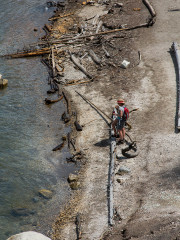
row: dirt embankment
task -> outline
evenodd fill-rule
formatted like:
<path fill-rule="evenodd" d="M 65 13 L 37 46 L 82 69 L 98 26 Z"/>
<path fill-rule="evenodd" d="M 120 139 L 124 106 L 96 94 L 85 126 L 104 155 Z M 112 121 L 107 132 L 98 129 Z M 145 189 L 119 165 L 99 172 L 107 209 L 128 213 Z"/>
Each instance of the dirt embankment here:
<path fill-rule="evenodd" d="M 150 28 L 138 28 L 133 30 L 114 32 L 109 34 L 91 35 L 103 31 L 138 26 L 147 22 L 150 14 L 145 5 L 139 0 L 121 1 L 122 5 L 113 0 L 83 4 L 79 1 L 70 3 L 65 7 L 64 14 L 74 13 L 58 20 L 54 25 L 54 32 L 49 41 L 58 40 L 61 35 L 66 33 L 66 39 L 71 38 L 71 42 L 59 43 L 66 52 L 63 62 L 64 68 L 64 76 L 59 79 L 70 95 L 73 103 L 78 111 L 78 121 L 85 126 L 82 132 L 78 133 L 76 141 L 78 148 L 82 150 L 85 155 L 86 161 L 79 174 L 81 181 L 81 188 L 75 192 L 70 203 L 60 214 L 53 227 L 54 231 L 52 239 L 56 240 L 63 239 L 77 239 L 75 221 L 77 213 L 81 214 L 82 239 L 152 239 L 179 239 L 179 194 L 178 185 L 180 177 L 179 162 L 179 136 L 174 133 L 174 129 L 176 106 L 176 79 L 173 62 L 168 51 L 173 41 L 178 40 L 176 35 L 180 29 L 176 23 L 178 17 L 176 13 L 169 13 L 168 9 L 172 7 L 168 1 L 160 1 L 152 3 L 157 12 L 157 22 Z M 110 145 L 109 134 L 109 127 L 99 114 L 74 91 L 79 91 L 106 113 L 109 117 L 118 97 L 124 98 L 129 109 L 139 108 L 139 111 L 131 114 L 129 122 L 133 127 L 130 133 L 131 137 L 137 140 L 139 156 L 133 159 L 127 159 L 122 156 L 120 151 L 123 146 L 118 146 L 117 151 L 118 158 L 115 165 L 114 192 L 114 202 L 115 212 L 114 227 L 108 228 L 108 212 L 107 189 Z M 70 61 L 69 51 L 75 56 L 92 76 L 91 80 Z M 72 80 L 84 81 L 90 80 L 90 82 L 76 85 L 68 85 Z M 130 171 L 124 175 L 117 174 L 120 167 L 125 167 Z M 124 59 L 130 62 L 128 69 L 122 69 L 121 64 Z M 90 49 L 94 52 L 100 61 L 98 64 L 90 55 Z M 90 35 L 87 38 L 75 41 L 78 33 L 80 38 L 85 34 Z M 140 62 L 138 51 L 141 52 L 142 59 Z"/>

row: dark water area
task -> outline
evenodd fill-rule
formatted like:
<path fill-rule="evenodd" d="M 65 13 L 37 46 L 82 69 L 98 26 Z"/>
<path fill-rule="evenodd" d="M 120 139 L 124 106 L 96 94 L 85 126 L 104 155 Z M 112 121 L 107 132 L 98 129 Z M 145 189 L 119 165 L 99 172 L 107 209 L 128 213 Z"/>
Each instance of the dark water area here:
<path fill-rule="evenodd" d="M 52 149 L 61 142 L 61 137 L 69 132 L 71 128 L 65 128 L 60 119 L 65 107 L 62 101 L 49 106 L 44 104 L 44 100 L 47 96 L 46 92 L 49 88 L 47 81 L 48 76 L 46 67 L 41 62 L 39 57 L 33 58 L 11 59 L 0 58 L 0 73 L 4 78 L 8 79 L 8 87 L 0 91 L 0 239 L 3 240 L 14 234 L 24 231 L 36 230 L 45 234 L 50 228 L 52 222 L 55 215 L 59 213 L 59 207 L 65 203 L 71 194 L 67 181 L 68 174 L 74 171 L 78 168 L 72 164 L 67 164 L 66 157 L 70 155 L 66 145 L 62 151 L 53 152 Z M 0 0 L 0 55 L 14 52 L 30 44 L 38 41 L 38 38 L 44 35 L 42 28 L 45 23 L 48 23 L 48 18 L 53 15 L 53 8 L 47 9 L 45 0 L 38 1 L 34 0 Z M 53 195 L 52 199 L 47 200 L 40 197 L 37 192 L 41 189 L 47 189 L 52 191 Z M 16 216 L 12 214 L 12 209 L 21 208 L 26 211 L 24 216 Z M 35 27 L 38 31 L 34 32 Z"/>

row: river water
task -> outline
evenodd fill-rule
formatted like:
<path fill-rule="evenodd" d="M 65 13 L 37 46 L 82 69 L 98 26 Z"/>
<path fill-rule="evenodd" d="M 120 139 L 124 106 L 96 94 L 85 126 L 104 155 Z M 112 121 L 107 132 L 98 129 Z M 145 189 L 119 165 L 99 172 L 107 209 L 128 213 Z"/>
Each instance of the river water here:
<path fill-rule="evenodd" d="M 58 214 L 60 205 L 64 204 L 71 193 L 66 179 L 69 173 L 75 171 L 77 167 L 67 164 L 66 158 L 69 154 L 66 146 L 61 152 L 53 152 L 52 149 L 59 144 L 62 136 L 71 130 L 65 127 L 61 121 L 61 116 L 64 111 L 64 106 L 62 101 L 49 106 L 44 104 L 44 100 L 47 96 L 46 92 L 49 88 L 47 81 L 47 69 L 41 62 L 39 57 L 33 58 L 11 59 L 0 58 L 0 72 L 9 82 L 8 87 L 0 91 L 0 239 L 3 240 L 16 233 L 24 231 L 35 230 L 46 234 L 50 227 L 54 215 Z M 38 41 L 38 37 L 43 36 L 42 27 L 53 14 L 53 8 L 47 9 L 45 0 L 0 0 L 0 55 L 14 52 L 18 49 L 22 49 L 28 44 Z M 53 191 L 53 197 L 49 200 L 42 199 L 38 194 L 39 189 L 47 189 Z M 12 210 L 21 208 L 26 211 L 24 215 L 29 216 L 16 216 L 12 214 Z M 33 31 L 35 27 L 39 30 L 37 32 Z"/>

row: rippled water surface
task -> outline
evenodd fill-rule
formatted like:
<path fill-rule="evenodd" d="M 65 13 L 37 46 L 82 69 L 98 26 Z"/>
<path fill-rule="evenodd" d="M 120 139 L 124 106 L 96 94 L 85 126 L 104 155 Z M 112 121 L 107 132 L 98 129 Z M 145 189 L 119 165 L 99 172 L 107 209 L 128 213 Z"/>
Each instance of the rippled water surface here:
<path fill-rule="evenodd" d="M 46 225 L 51 215 L 57 213 L 60 204 L 63 204 L 70 193 L 66 179 L 70 171 L 75 170 L 75 167 L 66 163 L 65 158 L 68 154 L 66 146 L 62 152 L 53 152 L 52 149 L 60 143 L 62 135 L 66 133 L 69 129 L 65 129 L 61 121 L 61 115 L 65 109 L 62 101 L 50 106 L 44 105 L 44 100 L 47 96 L 46 92 L 49 88 L 47 81 L 47 69 L 42 65 L 39 57 L 34 58 L 10 59 L 0 58 L 0 72 L 9 82 L 8 87 L 0 91 L 0 239 L 4 240 L 13 234 L 28 230 L 38 230 L 45 233 L 48 228 Z M 46 1 L 26 0 L 0 0 L 0 55 L 7 53 L 14 52 L 18 49 L 22 49 L 29 43 L 37 42 L 39 37 L 43 35 L 42 27 L 47 21 L 48 17 L 52 16 L 54 9 L 46 9 Z M 41 189 L 48 189 L 54 192 L 52 200 L 45 200 L 39 197 L 38 192 Z M 12 215 L 12 209 L 22 208 L 26 210 L 28 216 L 16 216 Z M 37 32 L 33 31 L 35 27 L 39 30 Z"/>

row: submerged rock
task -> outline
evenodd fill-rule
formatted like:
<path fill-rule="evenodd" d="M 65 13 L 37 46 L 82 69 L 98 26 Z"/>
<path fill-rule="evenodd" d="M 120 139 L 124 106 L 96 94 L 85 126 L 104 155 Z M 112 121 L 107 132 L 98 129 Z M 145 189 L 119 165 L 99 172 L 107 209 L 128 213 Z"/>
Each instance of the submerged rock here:
<path fill-rule="evenodd" d="M 40 233 L 38 233 L 33 231 L 29 231 L 27 232 L 23 232 L 19 234 L 14 235 L 7 239 L 8 240 L 51 240 L 51 239 Z"/>
<path fill-rule="evenodd" d="M 68 179 L 67 179 L 72 190 L 75 190 L 79 189 L 80 186 L 80 182 L 77 180 L 79 179 L 78 175 L 73 174 L 69 174 L 69 175 Z"/>
<path fill-rule="evenodd" d="M 80 188 L 80 182 L 76 181 L 72 182 L 69 184 L 72 190 L 76 190 Z"/>
<path fill-rule="evenodd" d="M 53 192 L 49 190 L 45 189 L 41 189 L 43 190 L 39 190 L 39 195 L 44 198 L 47 199 L 48 199 L 52 198 Z"/>
<path fill-rule="evenodd" d="M 0 79 L 0 88 L 3 88 L 7 86 L 8 82 L 8 80 L 6 79 Z"/>
<path fill-rule="evenodd" d="M 73 174 L 69 174 L 68 181 L 69 183 L 74 182 L 78 180 L 78 175 Z"/>
<path fill-rule="evenodd" d="M 35 211 L 33 210 L 31 210 L 27 208 L 15 208 L 11 210 L 11 215 L 12 215 L 16 217 L 23 216 L 27 216 L 35 214 Z"/>

